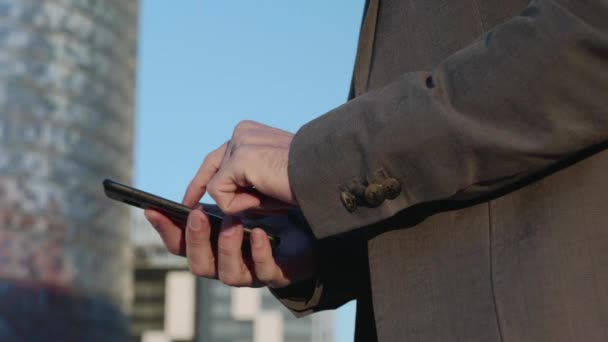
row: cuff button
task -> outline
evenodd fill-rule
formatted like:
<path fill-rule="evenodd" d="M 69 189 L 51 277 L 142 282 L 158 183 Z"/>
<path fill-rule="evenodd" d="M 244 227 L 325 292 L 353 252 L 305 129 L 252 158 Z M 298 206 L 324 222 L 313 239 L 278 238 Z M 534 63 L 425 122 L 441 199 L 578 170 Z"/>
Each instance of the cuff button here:
<path fill-rule="evenodd" d="M 386 198 L 385 191 L 384 187 L 381 184 L 373 183 L 366 188 L 365 193 L 365 199 L 368 204 L 373 207 L 379 206 Z"/>
<path fill-rule="evenodd" d="M 385 191 L 386 197 L 387 199 L 391 200 L 396 198 L 400 195 L 402 188 L 401 190 L 401 185 L 399 181 L 397 179 L 393 178 L 386 178 L 382 183 L 383 186 Z"/>
<path fill-rule="evenodd" d="M 357 208 L 357 202 L 355 196 L 351 193 L 346 191 L 342 191 L 340 195 L 341 200 L 343 205 L 346 209 L 347 211 L 352 212 Z"/>

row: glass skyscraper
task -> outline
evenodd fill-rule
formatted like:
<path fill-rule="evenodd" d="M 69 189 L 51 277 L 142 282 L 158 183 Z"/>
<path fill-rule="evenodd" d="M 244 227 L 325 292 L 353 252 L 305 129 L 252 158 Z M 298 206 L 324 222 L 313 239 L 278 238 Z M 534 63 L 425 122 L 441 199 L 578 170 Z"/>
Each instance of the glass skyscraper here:
<path fill-rule="evenodd" d="M 100 185 L 104 178 L 112 178 L 125 182 L 131 181 L 138 0 L 0 0 L 0 341 L 121 341 L 127 338 L 126 312 L 130 303 L 131 287 L 131 254 L 128 210 L 107 200 Z"/>

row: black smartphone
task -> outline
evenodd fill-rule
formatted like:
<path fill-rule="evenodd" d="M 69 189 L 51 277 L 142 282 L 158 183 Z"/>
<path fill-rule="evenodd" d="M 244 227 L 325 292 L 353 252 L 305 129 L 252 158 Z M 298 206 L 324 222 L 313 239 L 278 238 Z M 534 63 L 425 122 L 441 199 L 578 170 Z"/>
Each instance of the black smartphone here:
<path fill-rule="evenodd" d="M 104 191 L 107 197 L 142 209 L 154 209 L 164 214 L 170 219 L 179 227 L 183 229 L 186 225 L 188 216 L 192 209 L 184 205 L 129 186 L 106 178 L 103 182 Z M 217 238 L 224 215 L 217 205 L 206 204 L 202 204 L 203 210 L 207 215 L 211 224 L 212 234 L 212 240 L 218 239 Z M 279 236 L 268 234 L 271 245 L 274 249 L 280 242 Z M 247 240 L 254 225 L 243 222 L 244 226 L 244 236 Z"/>

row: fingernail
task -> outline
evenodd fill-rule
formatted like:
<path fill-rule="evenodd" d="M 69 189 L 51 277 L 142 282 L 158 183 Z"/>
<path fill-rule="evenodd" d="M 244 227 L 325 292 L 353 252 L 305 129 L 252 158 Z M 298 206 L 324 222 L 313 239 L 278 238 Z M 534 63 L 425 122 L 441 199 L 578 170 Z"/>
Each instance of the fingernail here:
<path fill-rule="evenodd" d="M 194 216 L 197 216 L 193 214 L 190 214 L 188 220 L 188 225 L 192 231 L 196 231 L 200 230 L 201 226 L 201 222 L 200 218 Z"/>
<path fill-rule="evenodd" d="M 264 238 L 262 233 L 258 231 L 254 231 L 251 235 L 253 248 L 254 247 L 258 248 L 261 247 L 263 244 L 263 240 Z"/>

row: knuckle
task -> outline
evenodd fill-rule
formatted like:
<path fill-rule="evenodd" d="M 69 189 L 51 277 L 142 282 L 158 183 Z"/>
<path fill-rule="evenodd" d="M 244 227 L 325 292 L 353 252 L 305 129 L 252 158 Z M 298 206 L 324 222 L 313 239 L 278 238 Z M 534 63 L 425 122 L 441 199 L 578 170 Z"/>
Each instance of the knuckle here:
<path fill-rule="evenodd" d="M 203 232 L 198 231 L 194 231 L 191 229 L 189 229 L 186 235 L 186 244 L 190 247 L 198 249 L 207 247 L 207 243 L 208 239 L 203 233 Z"/>
<path fill-rule="evenodd" d="M 255 254 L 253 259 L 256 276 L 259 280 L 265 283 L 271 282 L 274 276 L 273 269 L 272 261 L 269 257 L 265 256 L 255 256 Z"/>
<path fill-rule="evenodd" d="M 241 286 L 240 276 L 239 278 L 238 274 L 234 273 L 221 272 L 219 277 L 221 282 L 226 285 L 231 286 Z"/>
<path fill-rule="evenodd" d="M 265 255 L 258 255 L 254 254 L 253 256 L 253 260 L 256 267 L 256 268 L 259 267 L 261 268 L 270 263 L 270 258 L 269 258 Z"/>
<path fill-rule="evenodd" d="M 258 125 L 255 121 L 251 120 L 242 120 L 236 125 L 235 130 L 236 131 L 245 130 L 254 127 Z"/>
<path fill-rule="evenodd" d="M 255 162 L 256 158 L 257 148 L 254 146 L 248 145 L 244 145 L 239 148 L 235 150 L 232 157 L 236 160 L 238 160 L 241 164 L 243 163 L 247 163 Z"/>
<path fill-rule="evenodd" d="M 235 250 L 225 243 L 222 243 L 221 240 L 218 243 L 217 252 L 220 257 L 233 257 L 235 254 Z"/>
<path fill-rule="evenodd" d="M 200 247 L 200 246 L 203 241 L 203 240 L 198 233 L 199 232 L 195 232 L 191 229 L 188 229 L 185 236 L 187 245 L 189 246 Z M 190 228 L 189 225 L 188 228 Z"/>
<path fill-rule="evenodd" d="M 261 282 L 268 283 L 272 282 L 274 280 L 273 277 L 272 272 L 270 272 L 267 270 L 263 270 L 256 272 L 257 279 L 261 281 Z"/>
<path fill-rule="evenodd" d="M 228 152 L 227 153 L 230 158 L 234 156 L 243 149 L 247 147 L 252 140 L 251 135 L 248 130 L 243 129 L 238 132 L 231 140 Z"/>
<path fill-rule="evenodd" d="M 168 245 L 167 248 L 168 252 L 174 255 L 181 255 L 181 250 L 180 246 Z"/>
<path fill-rule="evenodd" d="M 261 281 L 265 283 L 268 283 L 274 280 L 274 274 L 272 270 L 272 267 L 266 263 L 263 263 L 255 262 L 255 267 L 256 277 Z"/>
<path fill-rule="evenodd" d="M 230 142 L 231 147 L 234 148 L 241 146 L 245 141 L 247 136 L 247 131 L 243 129 L 240 129 L 238 133 L 238 134 L 233 137 L 232 138 Z"/>
<path fill-rule="evenodd" d="M 242 157 L 247 155 L 251 151 L 251 147 L 250 147 L 246 145 L 241 145 L 240 147 L 235 149 L 233 153 L 233 157 L 237 159 L 241 159 Z"/>
<path fill-rule="evenodd" d="M 210 267 L 200 264 L 196 262 L 190 261 L 189 264 L 189 268 L 192 274 L 197 275 L 195 276 L 202 277 L 211 278 L 215 276 L 214 272 L 211 267 Z"/>

